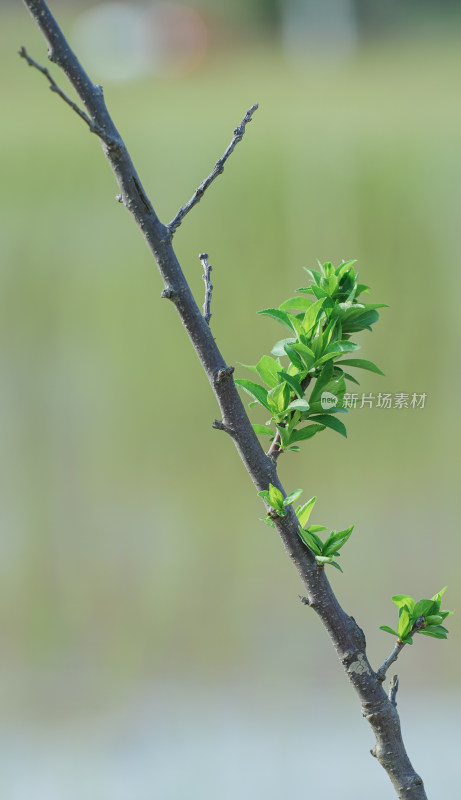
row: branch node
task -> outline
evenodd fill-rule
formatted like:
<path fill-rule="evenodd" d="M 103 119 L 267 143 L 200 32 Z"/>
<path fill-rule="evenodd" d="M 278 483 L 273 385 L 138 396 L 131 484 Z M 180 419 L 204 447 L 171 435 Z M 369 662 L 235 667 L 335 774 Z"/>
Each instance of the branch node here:
<path fill-rule="evenodd" d="M 66 104 L 74 110 L 80 118 L 84 120 L 91 132 L 97 135 L 109 146 L 113 146 L 114 140 L 107 136 L 103 130 L 97 126 L 84 110 L 80 108 L 77 104 L 68 97 L 56 82 L 47 68 L 42 66 L 29 56 L 23 45 L 18 52 L 20 57 L 24 58 L 29 66 L 33 67 L 46 77 L 49 83 L 49 88 L 60 96 Z M 54 60 L 53 55 L 50 49 L 48 58 L 52 61 Z"/>
<path fill-rule="evenodd" d="M 177 293 L 172 287 L 166 286 L 160 295 L 162 299 L 168 299 L 173 300 L 176 296 Z"/>
<path fill-rule="evenodd" d="M 245 132 L 246 125 L 250 122 L 254 113 L 258 109 L 258 104 L 254 104 L 246 113 L 239 126 L 234 129 L 232 140 L 222 157 L 216 163 L 212 171 L 196 190 L 190 200 L 183 206 L 179 210 L 175 217 L 167 226 L 171 233 L 174 234 L 187 214 L 200 200 L 208 188 L 218 175 L 224 171 L 224 166 L 227 160 L 232 153 L 237 143 L 241 141 Z"/>
<path fill-rule="evenodd" d="M 203 253 L 198 255 L 204 271 L 203 278 L 205 285 L 205 297 L 203 307 L 203 315 L 205 322 L 209 325 L 212 314 L 211 311 L 211 303 L 213 286 L 211 282 L 210 274 L 213 268 L 208 262 L 208 253 Z"/>
<path fill-rule="evenodd" d="M 215 419 L 212 424 L 212 428 L 214 429 L 221 430 L 231 435 L 234 433 L 233 429 L 227 425 L 221 420 Z"/>
<path fill-rule="evenodd" d="M 226 367 L 219 369 L 216 374 L 216 381 L 218 384 L 227 379 L 231 377 L 234 371 L 234 367 L 232 366 L 226 366 Z"/>
<path fill-rule="evenodd" d="M 123 198 L 122 194 L 117 194 L 115 198 L 118 203 L 123 204 L 124 204 Z"/>
<path fill-rule="evenodd" d="M 298 596 L 303 605 L 310 606 L 311 604 L 307 596 L 299 595 Z"/>

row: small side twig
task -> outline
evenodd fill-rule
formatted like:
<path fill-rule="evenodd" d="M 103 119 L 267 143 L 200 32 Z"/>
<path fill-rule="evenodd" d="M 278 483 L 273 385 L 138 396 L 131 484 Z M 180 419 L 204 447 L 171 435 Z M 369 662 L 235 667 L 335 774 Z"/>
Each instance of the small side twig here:
<path fill-rule="evenodd" d="M 221 158 L 216 163 L 212 171 L 196 190 L 190 200 L 183 206 L 179 210 L 175 217 L 167 226 L 171 234 L 174 234 L 187 214 L 201 199 L 205 192 L 218 175 L 223 172 L 225 163 L 233 151 L 235 147 L 242 139 L 245 132 L 246 125 L 250 122 L 254 113 L 258 109 L 258 104 L 254 104 L 247 112 L 238 127 L 234 129 L 234 134 L 231 142 Z"/>
<path fill-rule="evenodd" d="M 210 275 L 213 267 L 208 262 L 208 253 L 201 253 L 199 256 L 204 272 L 203 276 L 202 276 L 205 283 L 205 298 L 203 308 L 203 316 L 208 325 L 210 324 L 210 320 L 212 315 L 211 310 L 211 303 L 213 286 L 212 284 Z"/>
<path fill-rule="evenodd" d="M 269 449 L 266 454 L 267 456 L 272 458 L 277 459 L 282 452 L 281 443 L 281 435 L 279 431 L 277 431 L 271 444 Z"/>
<path fill-rule="evenodd" d="M 392 652 L 379 668 L 376 674 L 378 682 L 382 682 L 385 680 L 386 674 L 391 664 L 395 662 L 406 643 L 400 640 L 398 640 Z"/>
<path fill-rule="evenodd" d="M 397 675 L 394 675 L 391 681 L 389 688 L 388 696 L 390 701 L 395 708 L 397 706 L 396 697 L 399 685 L 399 680 Z"/>
<path fill-rule="evenodd" d="M 376 673 L 377 680 L 382 683 L 385 680 L 386 674 L 391 664 L 395 662 L 406 643 L 398 639 L 396 644 L 392 652 L 380 667 Z M 426 625 L 425 624 L 424 616 L 422 614 L 415 622 L 410 632 L 410 636 Z"/>
<path fill-rule="evenodd" d="M 73 101 L 69 98 L 56 82 L 47 68 L 42 66 L 27 54 L 25 47 L 21 47 L 18 52 L 21 57 L 24 58 L 29 66 L 33 67 L 46 77 L 50 85 L 50 90 L 56 93 L 87 125 L 90 131 L 98 136 L 105 141 L 108 145 L 112 144 L 112 140 L 108 139 L 103 130 L 98 127 L 86 113 L 83 109 L 82 109 Z"/>

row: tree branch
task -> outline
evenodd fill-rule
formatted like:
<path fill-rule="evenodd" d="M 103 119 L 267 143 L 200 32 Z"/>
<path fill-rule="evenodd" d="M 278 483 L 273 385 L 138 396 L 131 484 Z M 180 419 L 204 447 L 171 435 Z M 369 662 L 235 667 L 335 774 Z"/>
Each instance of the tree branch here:
<path fill-rule="evenodd" d="M 216 163 L 212 171 L 196 190 L 190 200 L 184 206 L 180 208 L 173 220 L 168 224 L 168 228 L 173 235 L 187 214 L 201 199 L 205 192 L 211 184 L 224 170 L 225 163 L 233 151 L 237 143 L 241 141 L 245 132 L 246 125 L 250 122 L 254 113 L 258 109 L 258 104 L 254 104 L 246 113 L 239 126 L 235 128 L 233 138 L 222 157 Z"/>
<path fill-rule="evenodd" d="M 398 640 L 397 643 L 391 653 L 388 657 L 383 663 L 378 670 L 376 674 L 378 681 L 382 682 L 385 680 L 386 674 L 389 668 L 397 659 L 401 651 L 406 643 L 402 641 Z"/>
<path fill-rule="evenodd" d="M 123 203 L 133 216 L 157 264 L 164 283 L 162 295 L 173 302 L 204 369 L 220 407 L 222 419 L 216 426 L 230 433 L 241 458 L 257 490 L 267 490 L 271 482 L 285 494 L 277 474 L 275 461 L 265 454 L 254 432 L 232 378 L 233 367 L 227 367 L 209 327 L 192 294 L 172 246 L 172 234 L 215 177 L 222 171 L 225 162 L 242 136 L 256 106 L 249 110 L 234 134 L 233 140 L 211 174 L 167 227 L 160 222 L 144 190 L 125 145 L 107 110 L 101 88 L 92 83 L 71 49 L 44 0 L 24 0 L 49 45 L 49 56 L 64 72 L 75 89 L 97 134 L 102 141 L 104 151 L 118 183 Z M 318 568 L 314 556 L 298 537 L 298 521 L 293 508 L 289 507 L 286 516 L 273 520 L 288 554 L 297 570 L 306 589 L 306 601 L 318 614 L 328 633 L 350 680 L 360 699 L 364 715 L 370 723 L 376 736 L 374 753 L 388 773 L 398 797 L 407 800 L 427 800 L 422 781 L 413 768 L 406 753 L 401 734 L 399 719 L 395 706 L 388 697 L 367 659 L 365 636 L 355 621 L 342 609 L 323 570 Z"/>
<path fill-rule="evenodd" d="M 398 639 L 396 644 L 390 655 L 385 660 L 376 673 L 377 680 L 381 682 L 385 681 L 386 674 L 391 664 L 395 662 L 406 643 Z M 409 634 L 410 637 L 419 630 L 425 626 L 425 619 L 422 614 L 415 622 Z"/>
<path fill-rule="evenodd" d="M 203 316 L 208 325 L 209 325 L 212 314 L 211 311 L 211 303 L 213 286 L 211 282 L 211 275 L 212 267 L 208 262 L 208 253 L 202 253 L 199 257 L 204 270 L 203 276 L 202 276 L 205 283 L 205 298 L 203 308 Z"/>

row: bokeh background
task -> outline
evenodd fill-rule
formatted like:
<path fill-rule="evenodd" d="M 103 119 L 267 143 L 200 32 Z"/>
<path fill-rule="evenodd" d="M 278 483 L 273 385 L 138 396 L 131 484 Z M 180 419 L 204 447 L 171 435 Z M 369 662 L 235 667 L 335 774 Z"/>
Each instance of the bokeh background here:
<path fill-rule="evenodd" d="M 1 797 L 56 800 L 165 800 L 299 796 L 392 798 L 392 786 L 369 752 L 373 738 L 322 627 L 297 598 L 302 585 L 275 535 L 258 521 L 262 506 L 228 438 L 211 429 L 217 405 L 171 304 L 160 301 L 161 281 L 140 234 L 115 196 L 117 187 L 96 139 L 15 53 L 22 44 L 44 64 L 45 44 L 22 3 L 2 1 L 0 12 L 1 119 L 0 126 L 0 476 L 0 683 Z M 228 363 L 255 363 L 282 333 L 275 323 L 255 315 L 258 309 L 278 304 L 307 280 L 302 267 L 357 257 L 361 279 L 372 286 L 371 300 L 389 303 L 372 335 L 361 335 L 362 357 L 374 359 L 387 375 L 362 374 L 360 392 L 427 393 L 424 409 L 362 409 L 348 415 L 348 441 L 328 430 L 279 463 L 283 484 L 318 496 L 315 520 L 334 528 L 357 525 L 342 558 L 344 572 L 330 575 L 341 602 L 365 629 L 371 663 L 378 667 L 394 643 L 378 626 L 395 623 L 394 592 L 427 598 L 447 584 L 446 607 L 459 607 L 459 334 L 461 174 L 461 9 L 456 1 L 234 0 L 106 5 L 58 1 L 51 6 L 94 80 L 104 83 L 106 100 L 162 221 L 169 221 L 222 154 L 245 111 L 256 101 L 260 107 L 225 171 L 175 235 L 177 254 L 201 304 L 204 290 L 198 254 L 206 249 L 213 267 L 213 332 Z M 410 756 L 424 777 L 431 800 L 452 796 L 457 766 L 460 638 L 458 618 L 453 616 L 447 643 L 421 637 L 399 658 L 399 707 Z"/>

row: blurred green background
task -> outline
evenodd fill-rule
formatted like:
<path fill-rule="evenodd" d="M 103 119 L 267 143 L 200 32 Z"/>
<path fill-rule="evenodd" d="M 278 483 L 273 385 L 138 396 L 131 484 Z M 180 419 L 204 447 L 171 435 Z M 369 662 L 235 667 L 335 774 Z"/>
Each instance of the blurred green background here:
<path fill-rule="evenodd" d="M 355 756 L 368 764 L 371 738 L 323 629 L 296 597 L 303 587 L 274 533 L 257 521 L 262 507 L 230 441 L 210 426 L 218 412 L 211 391 L 171 305 L 160 300 L 162 284 L 146 246 L 125 209 L 115 201 L 116 185 L 96 139 L 15 53 L 22 44 L 42 64 L 47 58 L 45 44 L 22 4 L 3 2 L 0 11 L 0 57 L 3 111 L 0 126 L 0 315 L 1 557 L 0 561 L 1 707 L 7 727 L 56 731 L 136 705 L 146 692 L 163 697 L 165 718 L 186 698 L 198 697 L 191 719 L 210 697 L 230 706 L 247 707 L 249 696 L 280 709 L 316 704 L 326 691 L 333 725 L 343 709 L 345 729 L 365 738 Z M 342 558 L 343 572 L 330 575 L 341 602 L 366 631 L 370 661 L 377 668 L 393 644 L 377 626 L 395 623 L 394 592 L 430 596 L 447 583 L 446 606 L 457 608 L 459 595 L 459 317 L 458 312 L 461 179 L 460 134 L 461 17 L 455 3 L 331 3 L 261 2 L 193 3 L 203 36 L 187 61 L 140 68 L 137 76 L 112 82 L 96 60 L 91 76 L 104 82 L 107 103 L 162 221 L 170 220 L 222 154 L 236 125 L 253 102 L 261 105 L 224 173 L 175 235 L 176 251 L 201 305 L 204 290 L 198 254 L 206 249 L 213 267 L 212 330 L 228 364 L 253 363 L 283 334 L 276 324 L 255 314 L 260 308 L 277 305 L 307 280 L 302 267 L 357 257 L 361 279 L 372 287 L 371 301 L 389 303 L 372 335 L 363 335 L 361 356 L 377 361 L 386 377 L 363 372 L 359 392 L 427 393 L 425 409 L 362 409 L 348 415 L 348 441 L 328 430 L 279 463 L 284 486 L 318 496 L 315 521 L 337 528 L 357 525 Z M 424 697 L 429 709 L 419 722 L 429 732 L 436 702 L 445 723 L 459 688 L 460 623 L 451 617 L 448 643 L 421 637 L 399 660 L 402 704 Z M 81 16 L 96 3 L 54 2 L 52 8 L 71 40 L 85 44 Z M 125 797 L 124 792 L 76 792 L 61 787 L 58 797 Z M 184 797 L 166 781 L 162 791 L 132 792 L 127 797 Z M 19 798 L 17 776 L 12 774 L 2 796 Z M 382 781 L 383 799 L 393 793 L 372 763 L 372 780 Z M 413 749 L 424 777 L 424 742 Z M 444 797 L 436 777 L 431 797 Z M 239 788 L 230 796 L 256 796 Z"/>

